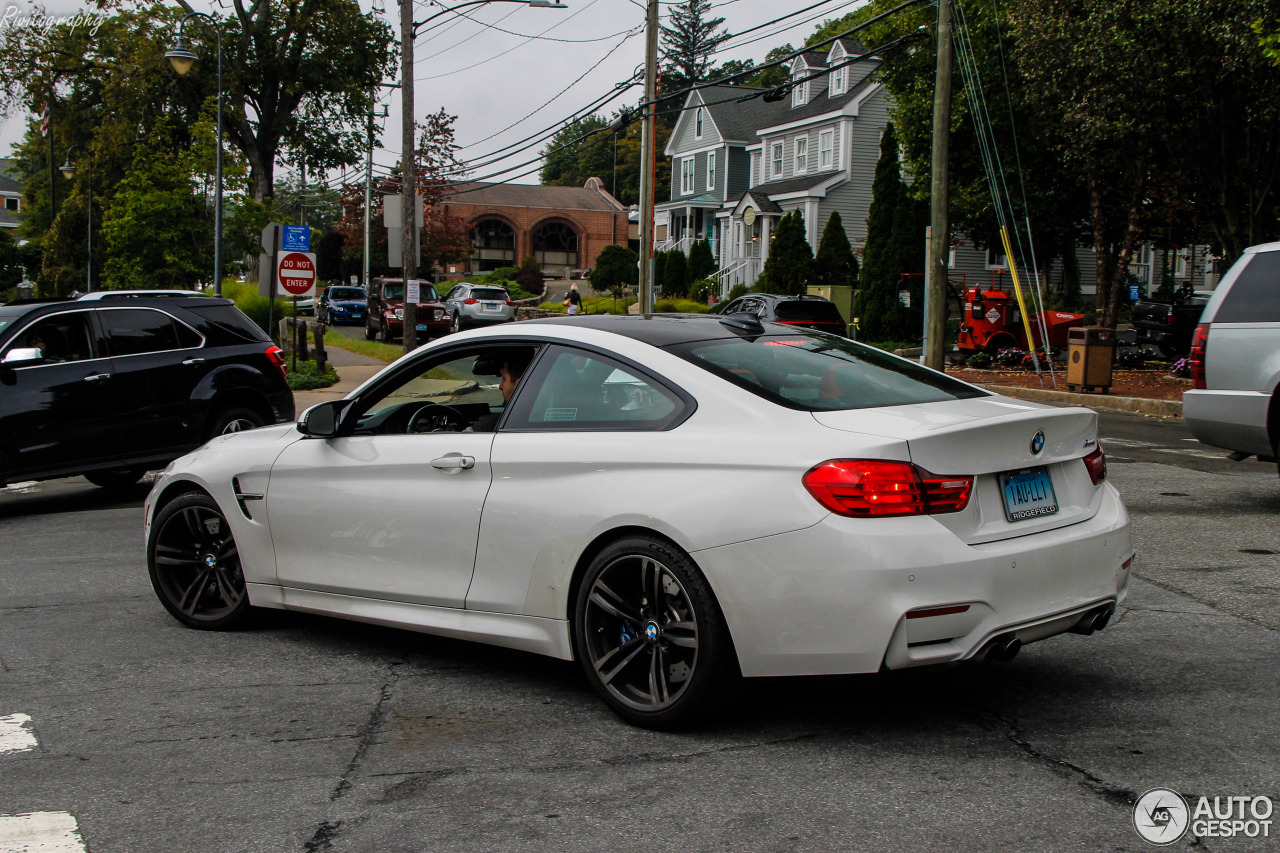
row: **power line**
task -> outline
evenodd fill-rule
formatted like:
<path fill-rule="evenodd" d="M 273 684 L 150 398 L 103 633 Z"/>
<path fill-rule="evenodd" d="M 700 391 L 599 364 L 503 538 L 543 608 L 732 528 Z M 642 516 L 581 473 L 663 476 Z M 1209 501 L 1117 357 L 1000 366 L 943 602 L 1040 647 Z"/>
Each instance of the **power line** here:
<path fill-rule="evenodd" d="M 526 37 L 524 41 L 509 50 L 467 67 L 449 72 L 445 74 L 421 77 L 414 77 L 415 81 L 421 82 L 445 77 L 475 68 L 508 55 L 513 51 L 520 48 L 571 20 L 578 15 L 595 5 L 600 0 L 591 0 L 586 5 L 535 36 Z"/>

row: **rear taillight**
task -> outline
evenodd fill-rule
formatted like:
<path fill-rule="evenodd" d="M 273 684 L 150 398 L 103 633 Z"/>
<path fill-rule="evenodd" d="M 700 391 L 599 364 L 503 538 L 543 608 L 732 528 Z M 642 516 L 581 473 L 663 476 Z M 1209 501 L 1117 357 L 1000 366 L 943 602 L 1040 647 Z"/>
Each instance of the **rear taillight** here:
<path fill-rule="evenodd" d="M 287 361 L 284 353 L 282 349 L 273 345 L 266 349 L 265 354 L 270 362 L 280 371 L 283 377 L 287 378 Z"/>
<path fill-rule="evenodd" d="M 884 517 L 948 513 L 962 511 L 967 504 L 973 485 L 973 477 L 935 475 L 909 463 L 892 461 L 839 459 L 826 461 L 807 472 L 803 479 L 806 489 L 822 504 L 834 513 L 850 517 Z"/>
<path fill-rule="evenodd" d="M 1106 478 L 1107 470 L 1105 452 L 1100 441 L 1095 450 L 1082 459 L 1085 465 L 1091 480 L 1095 486 L 1100 485 Z"/>
<path fill-rule="evenodd" d="M 478 300 L 474 298 L 468 298 L 462 301 L 464 304 L 469 305 L 477 304 Z"/>
<path fill-rule="evenodd" d="M 1171 308 L 1166 316 L 1166 325 L 1173 326 L 1175 322 L 1175 317 L 1174 313 Z"/>
<path fill-rule="evenodd" d="M 510 299 L 506 299 L 504 303 L 508 306 L 513 306 L 514 302 Z"/>
<path fill-rule="evenodd" d="M 1192 340 L 1189 357 L 1190 371 L 1194 389 L 1203 390 L 1207 389 L 1205 372 L 1207 341 L 1209 334 L 1209 324 L 1201 324 L 1196 327 Z"/>

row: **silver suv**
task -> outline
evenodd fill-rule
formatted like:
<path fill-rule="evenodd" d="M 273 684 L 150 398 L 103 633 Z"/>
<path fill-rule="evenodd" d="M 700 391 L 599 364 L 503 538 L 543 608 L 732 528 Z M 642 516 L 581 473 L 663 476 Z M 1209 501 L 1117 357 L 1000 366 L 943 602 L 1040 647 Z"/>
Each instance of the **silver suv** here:
<path fill-rule="evenodd" d="M 457 332 L 471 327 L 513 321 L 515 314 L 515 308 L 508 291 L 500 286 L 475 284 L 463 282 L 453 287 L 445 297 L 444 304 L 449 316 L 451 332 Z"/>
<path fill-rule="evenodd" d="M 1203 443 L 1233 451 L 1230 457 L 1239 460 L 1255 455 L 1262 461 L 1275 461 L 1280 443 L 1280 394 L 1276 393 L 1280 377 L 1280 242 L 1250 247 L 1223 277 L 1203 313 L 1192 340 L 1190 359 L 1194 390 L 1183 393 L 1183 417 L 1192 434 Z"/>

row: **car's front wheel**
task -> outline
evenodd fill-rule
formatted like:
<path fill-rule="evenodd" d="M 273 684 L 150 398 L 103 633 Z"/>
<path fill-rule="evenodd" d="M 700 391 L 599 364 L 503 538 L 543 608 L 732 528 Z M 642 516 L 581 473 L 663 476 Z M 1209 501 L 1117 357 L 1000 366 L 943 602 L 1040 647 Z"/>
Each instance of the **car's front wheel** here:
<path fill-rule="evenodd" d="M 587 569 L 576 597 L 574 625 L 575 652 L 591 684 L 615 712 L 634 724 L 655 729 L 676 729 L 698 721 L 725 699 L 737 675 L 735 654 L 722 616 L 709 586 L 690 558 L 671 544 L 655 537 L 638 536 L 621 539 L 604 548 Z"/>
<path fill-rule="evenodd" d="M 388 326 L 384 324 L 379 338 L 382 343 L 391 344 L 394 340 L 391 334 Z"/>
<path fill-rule="evenodd" d="M 164 607 L 178 620 L 189 627 L 212 630 L 230 629 L 242 623 L 249 613 L 249 603 L 242 564 L 230 526 L 216 502 L 204 492 L 188 492 L 159 510 L 152 528 L 148 546 L 149 575 L 154 589 Z"/>
<path fill-rule="evenodd" d="M 231 407 L 220 412 L 212 419 L 208 432 L 208 437 L 212 438 L 220 435 L 254 429 L 264 425 L 264 419 L 256 412 L 250 409 L 242 407 Z"/>
<path fill-rule="evenodd" d="M 366 321 L 365 330 L 365 340 L 372 341 L 376 339 L 377 333 L 375 329 Z"/>

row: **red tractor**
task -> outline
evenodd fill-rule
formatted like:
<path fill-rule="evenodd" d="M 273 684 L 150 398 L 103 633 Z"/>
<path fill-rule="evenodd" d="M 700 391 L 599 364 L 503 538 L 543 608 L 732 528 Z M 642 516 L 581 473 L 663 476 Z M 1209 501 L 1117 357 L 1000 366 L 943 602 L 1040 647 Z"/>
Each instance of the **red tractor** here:
<path fill-rule="evenodd" d="M 1002 349 L 1017 348 L 1030 351 L 1032 347 L 1027 340 L 1027 326 L 1024 322 L 1015 296 L 993 279 L 991 288 L 969 287 L 964 290 L 963 312 L 957 345 L 961 351 L 972 352 L 984 351 L 993 355 Z M 1067 344 L 1069 328 L 1084 326 L 1084 315 L 1047 310 L 1042 312 L 1043 326 L 1040 318 L 1033 314 L 1030 322 L 1035 349 L 1043 347 L 1046 341 L 1040 329 L 1047 329 L 1047 342 L 1050 347 L 1064 348 Z"/>

